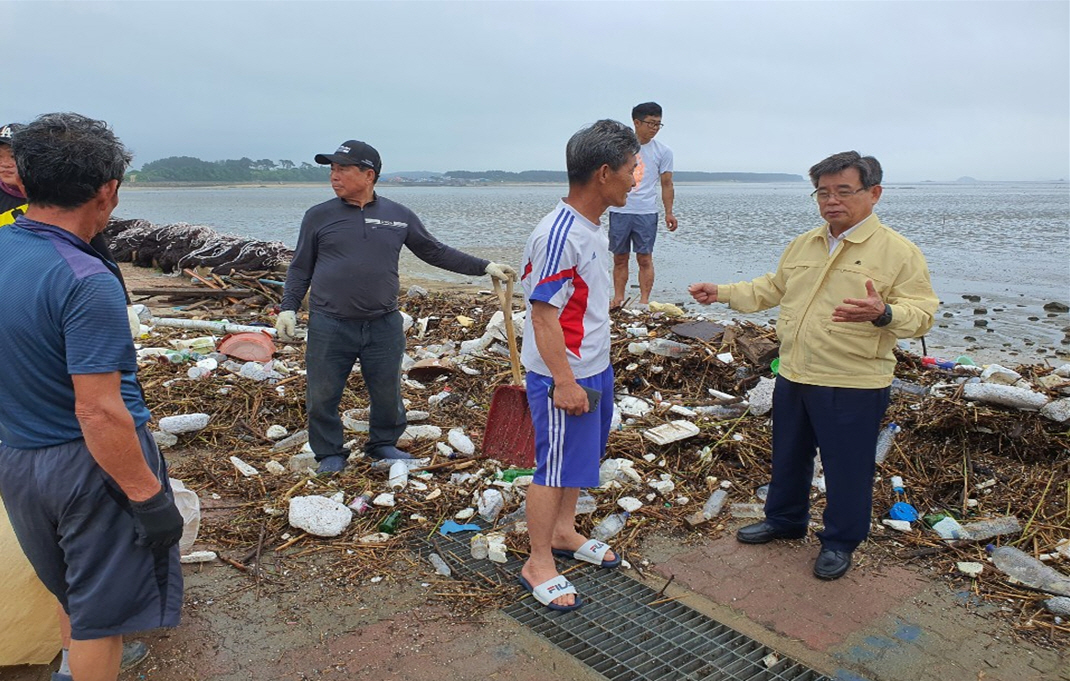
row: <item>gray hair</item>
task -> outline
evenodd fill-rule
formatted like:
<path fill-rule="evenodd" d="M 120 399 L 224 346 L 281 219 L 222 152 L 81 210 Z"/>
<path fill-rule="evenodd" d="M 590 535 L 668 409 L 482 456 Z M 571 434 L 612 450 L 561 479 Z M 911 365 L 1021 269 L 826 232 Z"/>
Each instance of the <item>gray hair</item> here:
<path fill-rule="evenodd" d="M 611 169 L 616 170 L 623 166 L 640 148 L 637 137 L 631 128 L 615 120 L 603 119 L 573 134 L 566 147 L 566 162 L 569 181 L 570 185 L 585 185 L 602 165 L 608 165 Z"/>
<path fill-rule="evenodd" d="M 113 180 L 121 181 L 133 157 L 104 122 L 73 113 L 54 113 L 42 115 L 18 131 L 11 142 L 18 172 L 30 204 L 69 209 L 83 205 L 92 199 L 102 186 Z"/>
<path fill-rule="evenodd" d="M 861 156 L 857 151 L 848 151 L 835 154 L 821 161 L 810 168 L 809 175 L 813 185 L 816 189 L 821 176 L 840 173 L 850 168 L 854 168 L 858 170 L 863 187 L 868 188 L 882 184 L 882 167 L 876 158 L 871 156 Z"/>

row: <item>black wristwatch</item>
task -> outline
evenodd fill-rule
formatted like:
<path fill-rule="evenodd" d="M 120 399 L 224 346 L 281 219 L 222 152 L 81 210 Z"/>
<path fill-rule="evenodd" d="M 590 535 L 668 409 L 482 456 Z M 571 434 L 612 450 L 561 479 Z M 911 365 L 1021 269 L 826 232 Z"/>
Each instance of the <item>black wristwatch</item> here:
<path fill-rule="evenodd" d="M 892 310 L 891 306 L 886 304 L 884 310 L 880 316 L 870 322 L 877 327 L 883 327 L 889 324 L 892 320 Z"/>

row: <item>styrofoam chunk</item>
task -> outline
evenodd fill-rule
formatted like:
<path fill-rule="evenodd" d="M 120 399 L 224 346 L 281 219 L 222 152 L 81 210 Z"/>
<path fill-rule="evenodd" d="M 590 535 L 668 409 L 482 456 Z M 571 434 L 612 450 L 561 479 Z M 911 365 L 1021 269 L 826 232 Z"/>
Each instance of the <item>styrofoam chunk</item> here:
<path fill-rule="evenodd" d="M 450 445 L 459 452 L 467 456 L 474 454 L 475 450 L 474 442 L 465 434 L 463 428 L 453 428 L 448 431 L 447 439 Z"/>
<path fill-rule="evenodd" d="M 168 433 L 177 434 L 199 431 L 207 426 L 210 418 L 208 414 L 198 413 L 191 413 L 165 417 L 161 418 L 159 422 L 160 429 Z"/>
<path fill-rule="evenodd" d="M 245 477 L 253 477 L 259 475 L 259 471 L 257 469 L 236 456 L 231 456 L 229 459 L 233 466 Z"/>
<path fill-rule="evenodd" d="M 1051 400 L 1047 396 L 1033 391 L 1010 386 L 991 383 L 968 383 L 963 386 L 963 395 L 968 400 L 976 401 L 1027 410 L 1039 410 Z"/>
<path fill-rule="evenodd" d="M 340 535 L 348 526 L 352 519 L 353 512 L 345 505 L 322 496 L 292 497 L 290 501 L 288 520 L 290 525 L 316 536 L 331 537 Z"/>

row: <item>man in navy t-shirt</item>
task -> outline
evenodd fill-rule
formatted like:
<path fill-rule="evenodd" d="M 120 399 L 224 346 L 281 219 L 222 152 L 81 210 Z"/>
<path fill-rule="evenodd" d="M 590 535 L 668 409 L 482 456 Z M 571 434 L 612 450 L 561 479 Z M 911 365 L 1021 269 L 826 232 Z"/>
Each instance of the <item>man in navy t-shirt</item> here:
<path fill-rule="evenodd" d="M 17 539 L 44 585 L 59 599 L 71 631 L 69 669 L 61 669 L 60 677 L 115 679 L 118 674 L 124 633 L 178 624 L 183 587 L 177 549 L 183 523 L 168 485 L 166 466 L 147 428 L 150 415 L 136 383 L 136 357 L 127 322 L 124 292 L 112 265 L 88 244 L 103 231 L 118 200 L 118 188 L 131 157 L 105 123 L 70 113 L 43 115 L 14 136 L 13 151 L 29 204 L 25 215 L 0 231 L 4 265 L 0 270 L 0 345 L 7 355 L 0 369 L 0 487 Z"/>

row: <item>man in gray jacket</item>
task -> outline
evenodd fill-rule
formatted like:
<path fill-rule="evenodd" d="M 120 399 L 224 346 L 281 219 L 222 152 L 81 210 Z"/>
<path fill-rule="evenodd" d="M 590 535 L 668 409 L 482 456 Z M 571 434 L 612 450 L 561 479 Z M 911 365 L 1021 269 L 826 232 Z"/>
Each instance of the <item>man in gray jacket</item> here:
<path fill-rule="evenodd" d="M 343 447 L 343 429 L 338 409 L 345 384 L 354 362 L 360 359 L 362 376 L 368 389 L 371 410 L 366 455 L 375 459 L 404 459 L 412 457 L 395 446 L 407 426 L 400 390 L 401 362 L 406 345 L 398 304 L 399 282 L 398 262 L 402 245 L 431 265 L 465 275 L 488 275 L 501 280 L 517 277 L 514 268 L 471 256 L 437 241 L 409 208 L 374 193 L 381 169 L 381 157 L 371 145 L 353 139 L 342 144 L 334 154 L 317 154 L 315 162 L 331 166 L 330 181 L 337 198 L 312 207 L 305 214 L 287 280 L 276 327 L 282 340 L 295 338 L 296 312 L 311 284 L 306 355 L 309 438 L 321 474 L 343 471 L 348 454 Z"/>

